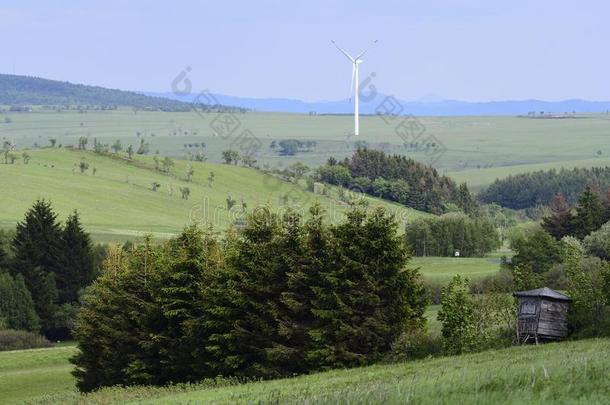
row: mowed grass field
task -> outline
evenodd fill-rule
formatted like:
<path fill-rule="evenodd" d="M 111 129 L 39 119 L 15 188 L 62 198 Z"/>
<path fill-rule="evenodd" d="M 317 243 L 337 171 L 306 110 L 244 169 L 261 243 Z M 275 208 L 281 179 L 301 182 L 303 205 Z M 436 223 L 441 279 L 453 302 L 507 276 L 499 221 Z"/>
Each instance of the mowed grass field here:
<path fill-rule="evenodd" d="M 89 152 L 55 148 L 30 151 L 31 161 L 26 165 L 20 159 L 14 164 L 0 164 L 0 180 L 4 188 L 0 195 L 0 226 L 13 228 L 36 199 L 43 198 L 50 200 L 62 221 L 74 209 L 78 210 L 85 228 L 99 241 L 111 241 L 131 239 L 149 232 L 160 238 L 166 238 L 178 232 L 186 225 L 193 224 L 204 226 L 212 225 L 215 230 L 224 230 L 236 220 L 243 218 L 242 201 L 247 204 L 246 213 L 258 206 L 266 205 L 279 214 L 289 207 L 305 212 L 314 202 L 319 202 L 326 211 L 330 222 L 340 221 L 348 206 L 339 199 L 336 190 L 326 196 L 306 191 L 304 185 L 291 183 L 253 169 L 221 164 L 193 162 L 176 160 L 169 176 L 156 170 L 150 157 L 138 157 L 133 163 L 121 158 L 100 155 Z M 401 220 L 401 230 L 407 221 L 425 214 L 400 205 L 377 199 L 366 197 L 371 207 L 383 205 Z M 189 166 L 193 166 L 194 174 L 192 182 L 187 183 L 184 179 Z M 83 175 L 76 166 L 82 161 L 89 163 L 89 170 Z M 191 190 L 189 200 L 182 199 L 180 190 L 184 186 Z M 236 201 L 235 207 L 229 212 L 226 201 L 229 196 Z M 212 171 L 215 175 L 214 185 L 210 187 L 207 180 Z M 152 191 L 152 182 L 157 182 L 161 185 L 156 192 Z M 95 166 L 96 174 L 91 173 Z"/>
<path fill-rule="evenodd" d="M 74 346 L 37 350 L 0 353 L 0 403 L 72 404 L 76 403 L 109 404 L 121 403 L 158 404 L 212 403 L 217 404 L 403 404 L 545 404 L 606 404 L 610 395 L 608 376 L 610 372 L 610 339 L 595 339 L 535 346 L 531 345 L 459 356 L 436 358 L 401 363 L 327 372 L 286 379 L 231 385 L 225 382 L 195 384 L 162 388 L 143 387 L 121 388 L 107 388 L 86 396 L 79 395 L 74 388 L 68 359 L 75 351 Z"/>
<path fill-rule="evenodd" d="M 610 157 L 610 116 L 606 114 L 581 115 L 574 119 L 531 119 L 508 116 L 482 117 L 417 117 L 425 131 L 418 142 L 432 135 L 445 152 L 439 155 L 408 149 L 403 146 L 404 140 L 396 134 L 396 121 L 386 121 L 378 116 L 361 116 L 361 136 L 348 136 L 352 128 L 352 119 L 349 115 L 336 116 L 249 112 L 235 115 L 238 125 L 232 133 L 218 129 L 218 114 L 147 112 L 124 109 L 113 111 L 92 111 L 82 114 L 75 111 L 53 112 L 36 109 L 30 113 L 0 113 L 0 139 L 15 142 L 19 148 L 49 145 L 49 139 L 54 138 L 61 144 L 76 144 L 81 136 L 89 137 L 89 148 L 95 138 L 110 145 L 119 138 L 125 147 L 131 143 L 135 147 L 139 142 L 138 134 L 150 143 L 152 153 L 158 149 L 163 156 L 183 157 L 196 150 L 188 144 L 206 142 L 204 152 L 211 162 L 220 162 L 222 151 L 226 149 L 247 150 L 250 144 L 238 135 L 245 129 L 256 138 L 257 158 L 260 163 L 280 167 L 299 161 L 315 166 L 324 163 L 330 155 L 341 158 L 351 155 L 356 146 L 356 141 L 363 141 L 372 146 L 382 148 L 388 152 L 404 154 L 425 162 L 431 162 L 443 173 L 448 173 L 478 189 L 498 177 L 543 168 L 607 165 Z M 315 140 L 318 144 L 312 151 L 291 156 L 281 156 L 270 147 L 272 141 L 281 139 Z M 12 122 L 4 123 L 6 117 Z"/>

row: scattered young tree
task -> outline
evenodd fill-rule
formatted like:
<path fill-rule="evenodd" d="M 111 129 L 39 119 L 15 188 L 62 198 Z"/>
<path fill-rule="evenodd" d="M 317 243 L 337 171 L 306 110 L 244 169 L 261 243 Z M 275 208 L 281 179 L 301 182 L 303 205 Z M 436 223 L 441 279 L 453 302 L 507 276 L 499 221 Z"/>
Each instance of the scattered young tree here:
<path fill-rule="evenodd" d="M 49 141 L 52 148 L 54 148 L 56 146 L 57 140 L 54 138 L 50 138 Z"/>
<path fill-rule="evenodd" d="M 173 160 L 168 157 L 164 157 L 163 161 L 161 163 L 162 167 L 162 171 L 166 173 L 170 173 L 171 167 L 173 167 L 175 164 Z"/>
<path fill-rule="evenodd" d="M 88 138 L 86 137 L 80 137 L 78 143 L 78 149 L 81 150 L 86 150 L 86 146 L 88 143 Z"/>
<path fill-rule="evenodd" d="M 188 187 L 181 187 L 180 190 L 182 198 L 183 199 L 187 201 L 190 195 L 190 188 Z"/>
<path fill-rule="evenodd" d="M 129 145 L 128 146 L 126 150 L 127 155 L 128 153 L 128 158 L 131 159 L 132 159 L 134 153 L 134 149 L 132 145 L 131 144 Z"/>
<path fill-rule="evenodd" d="M 194 173 L 194 170 L 192 166 L 188 166 L 186 173 L 185 181 L 190 182 L 192 181 Z"/>
<path fill-rule="evenodd" d="M 22 160 L 24 165 L 27 165 L 29 162 L 31 158 L 30 154 L 27 152 L 25 150 L 22 154 Z"/>
<path fill-rule="evenodd" d="M 237 165 L 239 163 L 240 157 L 239 153 L 237 151 L 231 150 L 226 150 L 222 152 L 222 157 L 226 164 L 233 164 Z"/>
<path fill-rule="evenodd" d="M 161 185 L 161 184 L 155 181 L 153 181 L 151 185 L 151 188 L 153 192 L 156 192 Z"/>
<path fill-rule="evenodd" d="M 85 171 L 89 169 L 89 165 L 86 161 L 82 160 L 81 160 L 79 164 L 79 169 L 81 173 L 81 174 L 86 172 Z"/>
<path fill-rule="evenodd" d="M 235 206 L 236 202 L 236 200 L 229 194 L 226 199 L 227 210 L 229 210 L 229 211 Z"/>
<path fill-rule="evenodd" d="M 115 154 L 119 153 L 123 148 L 120 139 L 118 139 L 112 144 L 111 148 Z"/>
<path fill-rule="evenodd" d="M 140 142 L 138 148 L 136 152 L 139 155 L 145 155 L 149 153 L 149 149 L 150 149 L 149 143 L 145 142 L 146 141 L 142 138 L 140 138 Z"/>
<path fill-rule="evenodd" d="M 215 175 L 213 171 L 211 171 L 208 176 L 207 181 L 208 179 L 208 186 L 211 188 L 213 188 L 214 183 L 215 179 Z"/>

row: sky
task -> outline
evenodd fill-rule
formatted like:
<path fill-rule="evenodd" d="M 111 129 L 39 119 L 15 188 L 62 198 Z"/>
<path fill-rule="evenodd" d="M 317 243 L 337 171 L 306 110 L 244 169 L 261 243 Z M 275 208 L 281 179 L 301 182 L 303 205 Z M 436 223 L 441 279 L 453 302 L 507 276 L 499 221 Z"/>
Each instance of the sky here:
<path fill-rule="evenodd" d="M 331 38 L 353 54 L 365 49 L 375 40 L 379 41 L 367 54 L 361 68 L 361 80 L 374 73 L 374 85 L 382 92 L 407 100 L 444 98 L 471 101 L 538 99 L 553 101 L 576 98 L 605 101 L 610 99 L 610 23 L 610 3 L 602 1 L 556 1 L 422 0 L 357 1 L 353 0 L 259 1 L 140 1 L 0 0 L 0 73 L 14 73 L 136 91 L 170 92 L 173 79 L 186 69 L 195 91 L 206 89 L 223 94 L 257 98 L 278 97 L 311 101 L 343 99 L 349 97 L 351 65 L 330 43 Z"/>

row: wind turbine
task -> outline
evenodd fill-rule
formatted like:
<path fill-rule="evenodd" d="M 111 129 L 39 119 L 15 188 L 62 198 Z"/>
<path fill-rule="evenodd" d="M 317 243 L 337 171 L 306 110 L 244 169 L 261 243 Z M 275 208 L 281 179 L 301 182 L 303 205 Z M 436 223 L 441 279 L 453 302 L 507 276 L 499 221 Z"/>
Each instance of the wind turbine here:
<path fill-rule="evenodd" d="M 364 61 L 360 58 L 369 50 L 367 49 L 354 58 L 343 49 L 337 45 L 335 41 L 331 39 L 331 41 L 339 51 L 345 55 L 352 64 L 352 75 L 351 90 L 354 96 L 354 135 L 359 135 L 359 65 Z M 374 44 L 378 42 L 376 39 L 373 43 Z"/>

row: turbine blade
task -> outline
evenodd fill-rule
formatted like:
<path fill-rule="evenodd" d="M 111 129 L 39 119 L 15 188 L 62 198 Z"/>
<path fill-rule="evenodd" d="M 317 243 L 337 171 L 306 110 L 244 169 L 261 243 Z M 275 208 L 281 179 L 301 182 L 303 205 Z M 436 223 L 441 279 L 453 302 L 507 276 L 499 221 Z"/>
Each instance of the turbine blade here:
<path fill-rule="evenodd" d="M 358 55 L 355 59 L 356 60 L 357 60 L 363 56 L 370 48 L 370 47 L 368 48 Z M 379 40 L 375 40 L 371 45 L 371 46 L 375 45 L 378 41 Z"/>
<path fill-rule="evenodd" d="M 331 40 L 331 41 L 340 52 L 341 52 L 353 63 L 355 59 L 350 56 L 347 52 L 336 44 L 334 40 Z"/>

